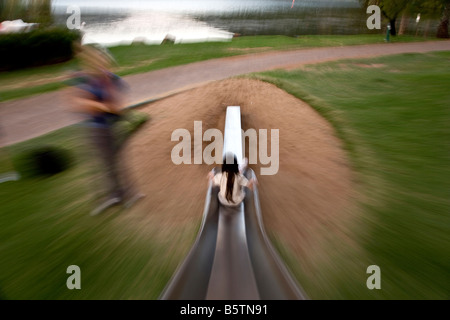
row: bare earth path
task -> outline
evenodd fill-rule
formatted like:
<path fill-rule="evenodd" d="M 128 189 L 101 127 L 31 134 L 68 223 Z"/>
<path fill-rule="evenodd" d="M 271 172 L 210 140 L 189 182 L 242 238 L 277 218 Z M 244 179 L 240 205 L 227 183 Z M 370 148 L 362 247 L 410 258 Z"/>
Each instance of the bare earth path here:
<path fill-rule="evenodd" d="M 431 41 L 429 42 L 364 45 L 339 47 L 318 48 L 276 52 L 262 53 L 204 61 L 125 77 L 130 89 L 127 105 L 139 103 L 165 96 L 217 80 L 252 72 L 257 72 L 280 68 L 290 68 L 303 65 L 339 59 L 369 57 L 393 54 L 417 52 L 444 51 L 450 50 L 450 41 Z M 52 92 L 3 103 L 0 108 L 0 120 L 3 136 L 0 142 L 0 147 L 29 139 L 81 121 L 77 115 L 68 112 L 67 105 L 64 100 L 63 90 L 59 91 Z"/>

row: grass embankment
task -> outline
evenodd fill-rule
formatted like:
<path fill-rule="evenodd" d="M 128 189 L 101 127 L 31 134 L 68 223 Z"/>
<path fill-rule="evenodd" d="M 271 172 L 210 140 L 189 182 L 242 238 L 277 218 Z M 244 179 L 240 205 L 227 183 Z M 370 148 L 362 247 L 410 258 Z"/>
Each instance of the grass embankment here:
<path fill-rule="evenodd" d="M 302 271 L 308 257 L 294 257 L 283 255 L 309 296 L 313 299 L 448 299 L 449 245 L 448 239 L 450 220 L 448 215 L 450 182 L 449 126 L 450 84 L 450 52 L 423 54 L 410 54 L 373 59 L 341 61 L 309 66 L 299 70 L 266 72 L 257 76 L 273 83 L 307 102 L 331 122 L 345 145 L 366 198 L 360 200 L 357 227 L 349 236 L 358 242 L 359 249 L 342 248 L 345 244 L 334 237 L 329 249 L 329 261 L 317 267 L 311 275 Z M 161 237 L 158 232 L 163 226 L 132 221 L 118 209 L 110 214 L 93 218 L 88 215 L 93 199 L 86 190 L 91 190 L 91 167 L 81 159 L 69 170 L 48 178 L 29 178 L 0 184 L 0 257 L 0 296 L 6 299 L 154 299 L 158 296 L 186 252 L 176 248 L 181 243 L 193 243 L 196 228 L 188 228 L 182 233 Z M 69 127 L 39 138 L 9 147 L 8 151 L 13 158 L 29 147 L 49 144 L 68 148 L 79 154 L 82 144 L 75 127 Z M 73 264 L 80 266 L 82 274 L 82 290 L 66 289 L 67 267 Z M 377 264 L 381 269 L 381 290 L 369 290 L 366 286 L 366 267 Z M 3 160 L 2 170 L 7 170 L 7 162 Z"/>
<path fill-rule="evenodd" d="M 343 248 L 345 242 L 337 238 L 330 248 L 330 263 L 307 277 L 299 270 L 298 277 L 313 298 L 398 299 L 448 299 L 450 292 L 448 279 L 450 246 L 448 235 L 450 230 L 450 155 L 449 151 L 450 131 L 448 124 L 450 120 L 450 52 L 424 54 L 409 54 L 366 60 L 339 61 L 306 67 L 300 70 L 268 72 L 257 76 L 273 83 L 299 98 L 307 102 L 333 124 L 338 135 L 344 142 L 362 186 L 365 199 L 360 201 L 358 216 L 358 230 L 354 230 L 353 237 L 361 245 L 363 256 L 351 248 Z M 368 290 L 366 286 L 366 268 L 370 265 L 378 265 L 381 270 L 381 290 Z M 338 256 L 335 252 L 346 252 L 346 256 Z"/>
<path fill-rule="evenodd" d="M 10 162 L 17 164 L 23 155 L 39 146 L 50 146 L 70 151 L 74 161 L 70 169 L 56 175 L 45 177 L 33 177 L 27 172 L 20 171 L 23 178 L 18 181 L 0 183 L 0 222 L 2 226 L 0 233 L 0 299 L 155 299 L 167 282 L 180 258 L 166 242 L 166 239 L 155 236 L 157 230 L 152 226 L 143 225 L 141 230 L 130 230 L 130 225 L 137 226 L 122 215 L 126 219 L 121 221 L 122 207 L 109 209 L 110 214 L 93 217 L 89 215 L 95 200 L 95 178 L 97 167 L 92 164 L 92 158 L 88 156 L 82 129 L 75 125 L 1 150 L 0 173 L 13 169 Z M 81 270 L 81 290 L 67 290 L 66 281 L 70 275 L 65 272 L 70 265 L 78 265 Z M 186 230 L 186 234 L 178 234 L 170 237 L 179 241 L 193 241 L 190 237 L 196 230 Z M 142 117 L 134 117 L 136 125 L 142 124 Z"/>
<path fill-rule="evenodd" d="M 210 59 L 273 50 L 285 50 L 312 47 L 337 46 L 378 43 L 384 42 L 383 35 L 356 35 L 354 36 L 302 36 L 297 38 L 284 36 L 260 36 L 238 37 L 226 42 L 210 42 L 167 45 L 147 45 L 139 44 L 113 47 L 109 48 L 111 53 L 117 61 L 117 66 L 112 70 L 122 76 L 139 73 Z M 65 86 L 63 82 L 71 71 L 77 67 L 76 59 L 62 64 L 28 69 L 11 72 L 0 72 L 0 102 L 15 99 L 59 89 Z M 424 41 L 424 37 L 398 36 L 390 41 L 397 42 Z"/>

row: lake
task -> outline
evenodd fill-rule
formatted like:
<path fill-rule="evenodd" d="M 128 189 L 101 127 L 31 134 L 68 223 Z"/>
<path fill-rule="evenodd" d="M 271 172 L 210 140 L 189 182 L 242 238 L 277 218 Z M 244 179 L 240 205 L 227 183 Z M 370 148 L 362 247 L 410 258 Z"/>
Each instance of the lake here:
<path fill-rule="evenodd" d="M 108 46 L 133 43 L 137 41 L 149 44 L 159 44 L 166 36 L 171 35 L 177 43 L 229 40 L 235 35 L 282 35 L 295 36 L 320 34 L 337 35 L 372 33 L 382 33 L 382 30 L 369 30 L 366 25 L 368 15 L 357 0 L 298 0 L 294 2 L 290 0 L 201 0 L 192 1 L 184 0 L 130 0 L 126 1 L 110 0 L 89 1 L 85 0 L 53 0 L 53 6 L 55 21 L 60 24 L 65 24 L 68 17 L 67 8 L 74 5 L 79 7 L 81 15 L 81 22 L 85 22 L 83 43 L 98 43 Z M 414 28 L 413 18 L 409 18 L 406 22 Z"/>

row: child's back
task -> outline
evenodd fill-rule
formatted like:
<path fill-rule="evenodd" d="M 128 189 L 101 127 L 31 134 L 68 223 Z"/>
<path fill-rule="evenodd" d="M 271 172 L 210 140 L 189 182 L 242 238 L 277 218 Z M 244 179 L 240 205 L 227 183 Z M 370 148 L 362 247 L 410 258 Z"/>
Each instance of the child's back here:
<path fill-rule="evenodd" d="M 210 176 L 212 177 L 213 185 L 221 187 L 218 196 L 219 200 L 223 205 L 230 206 L 236 206 L 240 204 L 245 198 L 245 194 L 244 187 L 252 188 L 253 182 L 248 180 L 242 173 L 239 168 L 235 155 L 232 163 L 227 163 L 225 156 L 222 167 L 222 172 L 218 173 L 214 176 Z"/>
<path fill-rule="evenodd" d="M 224 173 L 219 173 L 215 176 L 213 180 L 213 184 L 220 187 L 219 196 L 218 194 L 219 200 L 223 205 L 234 206 L 239 205 L 243 201 L 245 197 L 245 193 L 243 187 L 248 187 L 250 183 L 248 179 L 240 173 L 235 174 L 226 172 Z M 228 182 L 230 182 L 230 186 L 232 184 L 231 190 L 227 191 Z M 230 179 L 231 175 L 235 176 Z M 229 181 L 232 179 L 234 181 Z"/>

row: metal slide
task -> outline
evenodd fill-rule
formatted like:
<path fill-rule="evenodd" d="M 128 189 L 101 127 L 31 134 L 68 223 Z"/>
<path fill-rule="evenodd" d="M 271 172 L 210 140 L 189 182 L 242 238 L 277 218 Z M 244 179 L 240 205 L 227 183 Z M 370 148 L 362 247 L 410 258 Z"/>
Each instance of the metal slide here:
<path fill-rule="evenodd" d="M 195 242 L 187 256 L 177 270 L 160 296 L 160 300 L 301 300 L 308 299 L 285 266 L 268 239 L 263 224 L 257 187 L 246 189 L 246 197 L 242 204 L 236 208 L 226 207 L 220 204 L 218 200 L 219 187 L 213 187 L 210 181 L 206 197 L 202 223 Z M 238 106 L 227 107 L 227 114 L 224 139 L 224 153 L 229 152 L 236 154 L 238 159 L 242 159 L 242 143 L 241 139 L 240 110 Z M 250 179 L 257 176 L 251 169 L 247 169 L 245 175 Z"/>

